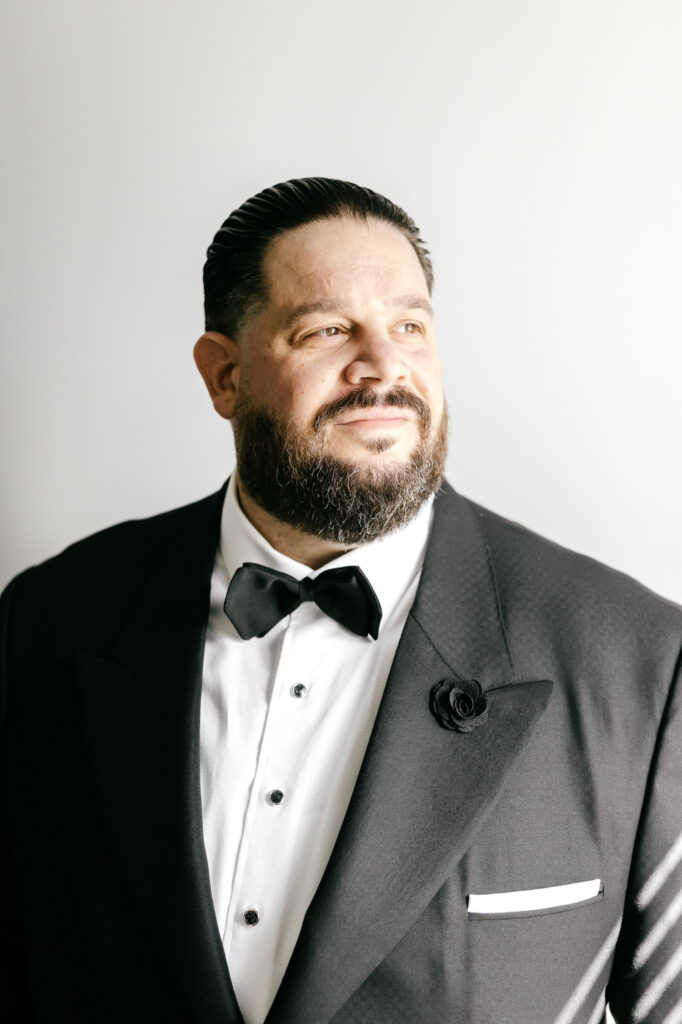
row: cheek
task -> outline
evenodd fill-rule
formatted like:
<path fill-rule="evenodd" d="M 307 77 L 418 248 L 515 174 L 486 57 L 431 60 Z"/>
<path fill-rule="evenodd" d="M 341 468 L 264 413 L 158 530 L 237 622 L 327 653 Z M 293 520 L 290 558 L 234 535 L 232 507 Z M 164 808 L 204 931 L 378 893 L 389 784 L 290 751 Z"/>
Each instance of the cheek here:
<path fill-rule="evenodd" d="M 430 355 L 413 366 L 413 380 L 418 389 L 426 396 L 428 396 L 429 404 L 435 409 L 443 405 L 443 390 L 441 366 L 437 356 Z"/>
<path fill-rule="evenodd" d="M 339 397 L 330 393 L 330 382 L 334 376 L 329 370 L 318 365 L 300 366 L 288 369 L 277 379 L 272 382 L 273 387 L 287 405 L 293 417 L 302 423 L 310 423 L 315 417 L 320 407 L 334 397 Z"/>
<path fill-rule="evenodd" d="M 247 379 L 245 374 L 242 379 L 254 401 L 287 418 L 302 423 L 307 423 L 314 418 L 319 407 L 320 380 L 312 375 L 289 374 L 280 367 L 261 367 L 252 367 Z"/>
<path fill-rule="evenodd" d="M 291 389 L 279 365 L 263 357 L 252 359 L 243 363 L 241 382 L 241 386 L 253 401 L 274 409 L 286 403 L 286 397 Z"/>

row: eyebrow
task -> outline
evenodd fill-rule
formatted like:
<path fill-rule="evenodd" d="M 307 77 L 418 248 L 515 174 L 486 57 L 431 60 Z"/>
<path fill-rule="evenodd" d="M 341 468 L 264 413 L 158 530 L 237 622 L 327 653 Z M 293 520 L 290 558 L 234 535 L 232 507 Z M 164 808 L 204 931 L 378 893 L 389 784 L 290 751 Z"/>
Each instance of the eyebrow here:
<path fill-rule="evenodd" d="M 287 317 L 284 324 L 284 329 L 288 330 L 305 316 L 316 313 L 329 313 L 338 312 L 345 305 L 351 305 L 342 300 L 327 300 L 323 299 L 307 303 L 303 303 L 294 308 Z M 390 308 L 419 309 L 433 317 L 433 310 L 429 301 L 419 294 L 407 294 L 394 298 L 387 303 Z"/>

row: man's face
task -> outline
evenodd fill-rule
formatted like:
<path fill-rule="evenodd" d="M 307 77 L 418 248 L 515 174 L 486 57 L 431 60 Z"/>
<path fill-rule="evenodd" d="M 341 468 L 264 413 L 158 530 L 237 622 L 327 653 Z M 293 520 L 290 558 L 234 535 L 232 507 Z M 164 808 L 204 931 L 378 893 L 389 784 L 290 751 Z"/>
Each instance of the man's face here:
<path fill-rule="evenodd" d="M 237 389 L 235 419 L 239 418 L 239 403 L 263 409 L 288 427 L 296 439 L 374 479 L 408 463 L 420 441 L 434 441 L 441 427 L 444 407 L 441 373 L 426 280 L 413 247 L 397 228 L 378 220 L 362 221 L 346 217 L 310 223 L 276 238 L 268 248 L 263 265 L 269 294 L 265 306 L 248 320 L 239 339 L 239 362 L 233 377 Z M 407 405 L 381 403 L 383 395 L 398 394 Z M 359 392 L 371 393 L 372 407 L 356 404 Z"/>
<path fill-rule="evenodd" d="M 247 319 L 238 341 L 210 331 L 196 342 L 195 357 L 218 412 L 233 423 L 240 494 L 275 520 L 310 536 L 347 547 L 369 542 L 407 523 L 441 484 L 446 454 L 447 419 L 427 284 L 414 249 L 398 229 L 379 220 L 361 221 L 346 217 L 306 224 L 275 239 L 267 249 L 263 269 L 268 288 L 266 302 Z"/>

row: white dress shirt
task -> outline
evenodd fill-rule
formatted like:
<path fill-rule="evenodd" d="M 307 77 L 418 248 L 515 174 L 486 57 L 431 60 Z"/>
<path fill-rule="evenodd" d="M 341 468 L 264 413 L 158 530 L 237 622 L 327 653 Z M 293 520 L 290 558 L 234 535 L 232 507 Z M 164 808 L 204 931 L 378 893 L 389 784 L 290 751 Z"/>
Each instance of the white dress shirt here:
<path fill-rule="evenodd" d="M 276 551 L 247 519 L 238 503 L 234 474 L 228 486 L 222 517 L 220 545 L 213 571 L 201 700 L 200 761 L 204 837 L 215 912 L 234 989 L 246 1024 L 263 1024 L 290 959 L 307 910 L 325 870 L 350 801 L 402 629 L 415 596 L 431 524 L 432 502 L 427 502 L 414 520 L 394 533 L 342 555 L 316 571 Z M 306 602 L 261 638 L 241 639 L 222 609 L 228 584 L 236 569 L 251 560 L 301 579 L 341 565 L 359 565 L 376 591 L 383 613 L 377 640 L 357 636 L 323 613 L 313 602 Z"/>

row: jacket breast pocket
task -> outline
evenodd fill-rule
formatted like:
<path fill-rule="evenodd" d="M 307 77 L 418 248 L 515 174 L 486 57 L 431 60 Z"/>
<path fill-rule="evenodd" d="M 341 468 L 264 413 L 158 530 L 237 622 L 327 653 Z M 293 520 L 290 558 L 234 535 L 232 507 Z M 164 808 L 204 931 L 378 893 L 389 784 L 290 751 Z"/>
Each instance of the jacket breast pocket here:
<path fill-rule="evenodd" d="M 585 881 L 575 882 L 536 889 L 528 889 L 505 892 L 481 893 L 472 893 L 467 896 L 467 915 L 469 920 L 487 920 L 498 919 L 503 920 L 563 912 L 585 906 L 602 900 L 604 895 L 604 886 L 599 878 Z"/>

